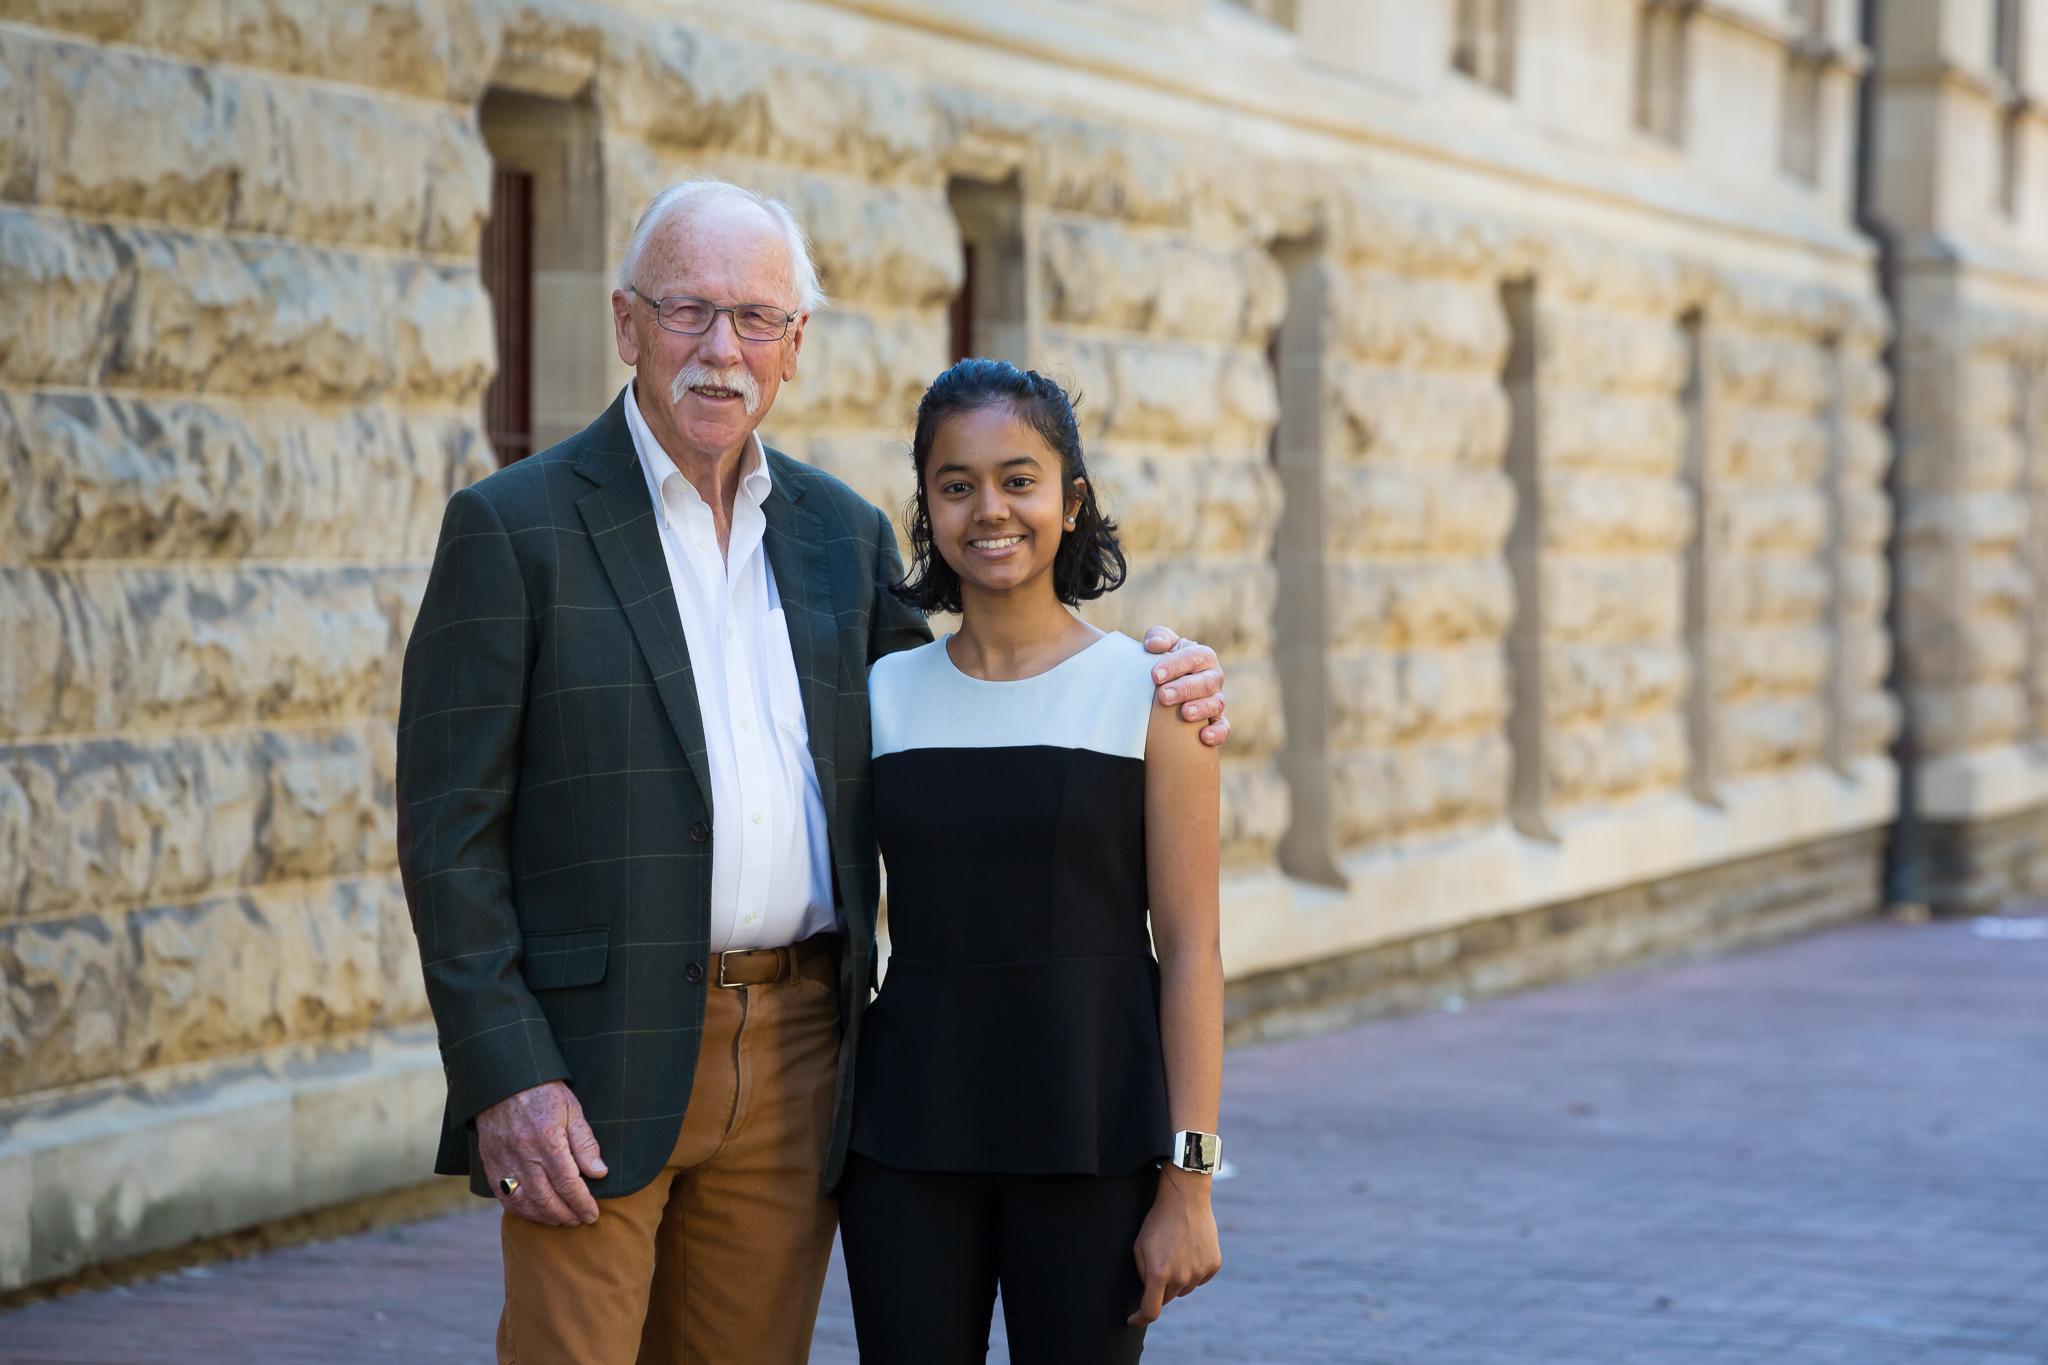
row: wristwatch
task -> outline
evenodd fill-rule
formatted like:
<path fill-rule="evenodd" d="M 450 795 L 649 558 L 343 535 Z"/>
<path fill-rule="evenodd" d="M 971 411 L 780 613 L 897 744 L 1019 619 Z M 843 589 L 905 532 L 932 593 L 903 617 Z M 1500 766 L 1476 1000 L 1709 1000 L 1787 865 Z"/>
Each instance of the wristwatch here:
<path fill-rule="evenodd" d="M 1194 1174 L 1213 1176 L 1219 1167 L 1222 1145 L 1220 1135 L 1190 1130 L 1182 1130 L 1173 1135 L 1170 1159 L 1172 1165 Z"/>

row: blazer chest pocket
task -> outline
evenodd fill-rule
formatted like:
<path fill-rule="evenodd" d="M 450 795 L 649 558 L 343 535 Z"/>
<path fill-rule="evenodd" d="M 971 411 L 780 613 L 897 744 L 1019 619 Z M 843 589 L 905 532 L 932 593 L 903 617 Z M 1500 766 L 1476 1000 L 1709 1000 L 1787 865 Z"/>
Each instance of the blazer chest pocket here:
<path fill-rule="evenodd" d="M 538 991 L 590 985 L 602 981 L 607 969 L 609 930 L 604 927 L 570 932 L 526 935 L 523 940 L 521 966 L 522 974 L 529 988 Z"/>

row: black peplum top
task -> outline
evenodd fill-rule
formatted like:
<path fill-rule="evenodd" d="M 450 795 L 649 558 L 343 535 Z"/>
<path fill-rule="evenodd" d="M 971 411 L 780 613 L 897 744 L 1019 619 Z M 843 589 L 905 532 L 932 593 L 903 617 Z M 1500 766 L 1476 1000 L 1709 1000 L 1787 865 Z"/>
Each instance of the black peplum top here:
<path fill-rule="evenodd" d="M 945 640 L 879 660 L 871 672 L 875 825 L 887 869 L 890 958 L 883 990 L 865 1014 L 858 1046 L 852 1150 L 895 1168 L 976 1173 L 1109 1175 L 1131 1172 L 1166 1155 L 1171 1138 L 1159 1022 L 1159 978 L 1149 939 L 1144 817 L 1144 745 L 1153 699 L 1149 654 L 1129 637 L 1110 633 L 1043 674 L 1009 683 L 974 680 L 952 665 Z"/>

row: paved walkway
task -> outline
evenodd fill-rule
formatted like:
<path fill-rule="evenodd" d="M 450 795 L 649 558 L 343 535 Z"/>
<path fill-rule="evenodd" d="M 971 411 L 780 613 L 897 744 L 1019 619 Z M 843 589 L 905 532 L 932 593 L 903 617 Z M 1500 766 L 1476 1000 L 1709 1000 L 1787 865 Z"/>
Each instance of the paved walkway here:
<path fill-rule="evenodd" d="M 1171 1309 L 1153 1334 L 1147 1358 L 1173 1362 L 1849 1362 L 1860 1365 L 2048 1362 L 2048 939 L 1990 939 L 1957 922 L 1923 927 L 1868 925 L 1758 954 L 1577 984 L 1448 1014 L 1366 1025 L 1321 1038 L 1232 1052 L 1223 1122 L 1238 1175 L 1217 1188 L 1228 1266 L 1218 1282 Z M 466 1214 L 26 1308 L 0 1318 L 0 1360 L 49 1362 L 485 1361 L 497 1303 L 492 1216 Z M 834 1270 L 813 1361 L 854 1360 L 843 1281 Z"/>

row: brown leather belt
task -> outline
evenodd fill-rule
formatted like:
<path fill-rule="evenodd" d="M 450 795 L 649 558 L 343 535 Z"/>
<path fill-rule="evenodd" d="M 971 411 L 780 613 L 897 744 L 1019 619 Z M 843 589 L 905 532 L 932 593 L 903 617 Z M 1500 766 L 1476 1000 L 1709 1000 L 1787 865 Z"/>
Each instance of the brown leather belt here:
<path fill-rule="evenodd" d="M 835 933 L 820 933 L 790 946 L 730 951 L 717 955 L 713 983 L 726 988 L 774 984 L 806 977 L 835 987 L 838 983 L 838 955 L 843 936 Z"/>

